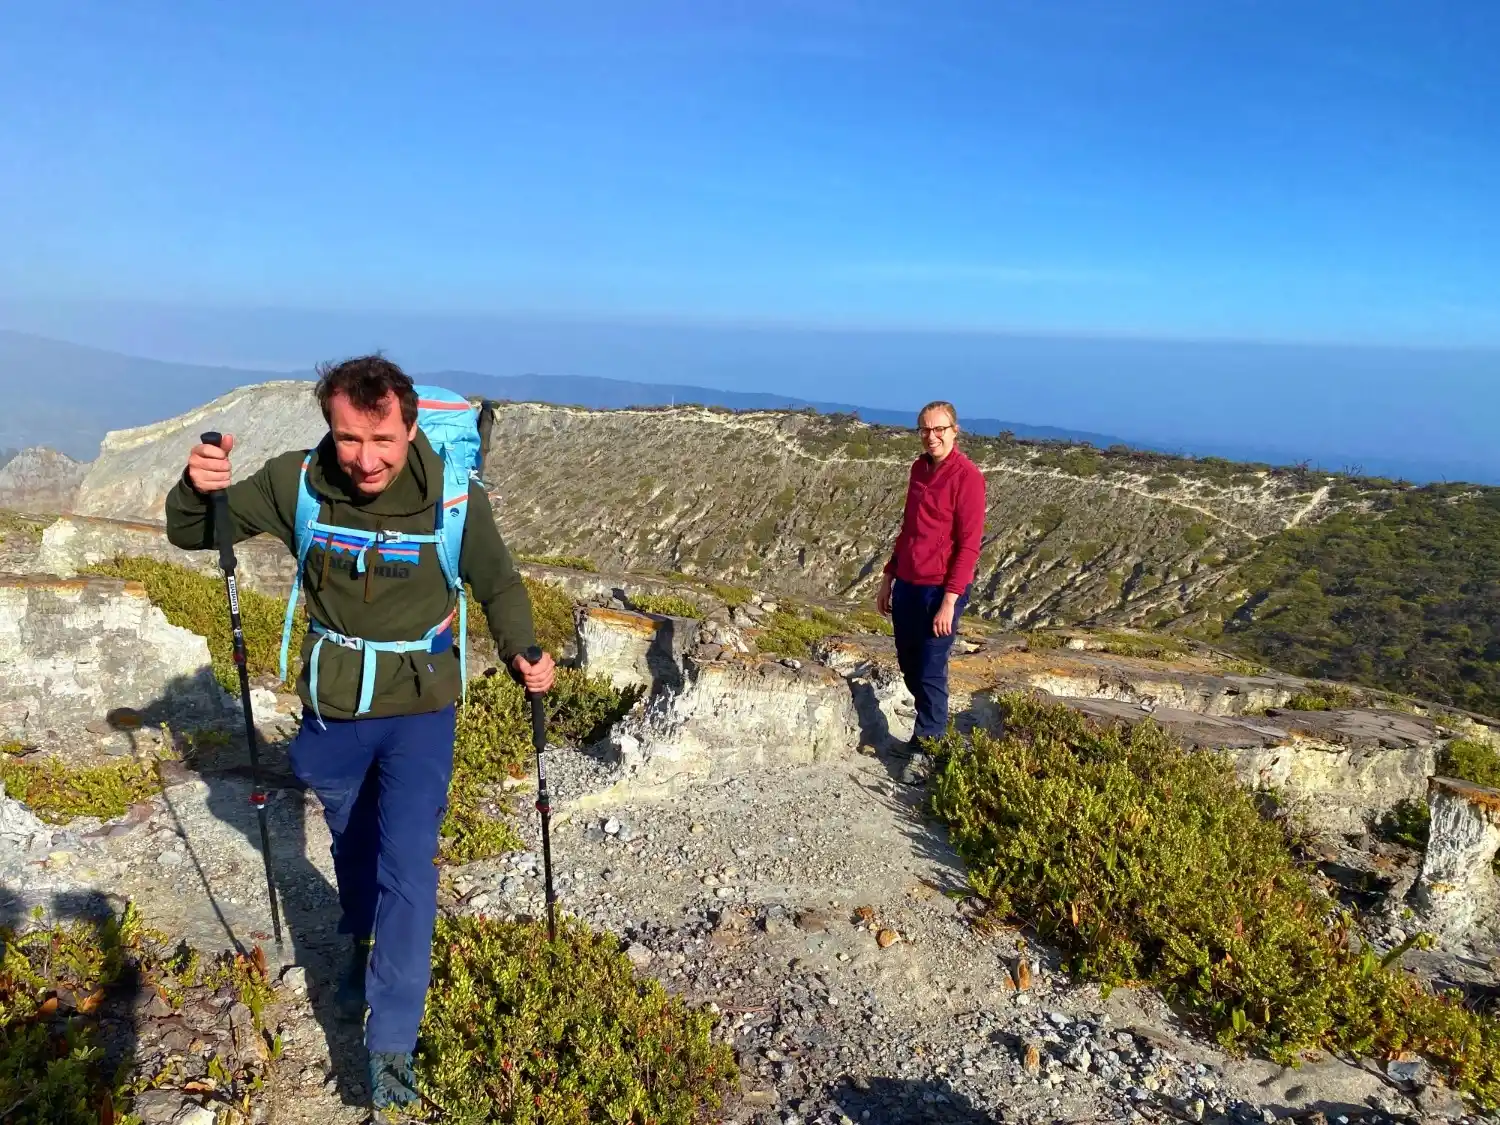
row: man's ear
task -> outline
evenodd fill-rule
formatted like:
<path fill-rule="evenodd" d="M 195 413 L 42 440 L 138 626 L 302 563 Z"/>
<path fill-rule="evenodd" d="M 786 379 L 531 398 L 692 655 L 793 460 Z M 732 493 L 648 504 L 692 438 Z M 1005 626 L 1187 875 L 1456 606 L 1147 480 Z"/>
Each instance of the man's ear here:
<path fill-rule="evenodd" d="M 415 421 L 410 427 L 408 433 L 408 441 L 410 442 L 414 441 L 416 435 L 418 430 L 418 425 Z"/>

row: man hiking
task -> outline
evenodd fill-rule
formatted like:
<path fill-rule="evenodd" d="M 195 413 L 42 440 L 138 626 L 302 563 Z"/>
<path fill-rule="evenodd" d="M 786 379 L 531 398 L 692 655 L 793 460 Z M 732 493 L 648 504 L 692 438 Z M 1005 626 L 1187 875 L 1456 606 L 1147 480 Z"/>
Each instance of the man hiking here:
<path fill-rule="evenodd" d="M 166 502 L 168 538 L 181 549 L 213 548 L 211 495 L 225 489 L 235 542 L 263 532 L 278 537 L 299 559 L 299 585 L 306 591 L 309 628 L 301 640 L 303 721 L 289 752 L 293 771 L 321 800 L 330 832 L 341 914 L 339 930 L 353 939 L 349 963 L 337 990 L 338 1007 L 351 1022 L 364 1018 L 372 1097 L 376 1111 L 418 1104 L 412 1061 L 428 988 L 438 875 L 434 862 L 452 774 L 457 700 L 463 689 L 462 637 L 455 637 L 455 620 L 464 622 L 461 577 L 484 612 L 503 663 L 533 693 L 551 690 L 555 669 L 550 655 L 531 665 L 521 654 L 535 642 L 529 596 L 495 525 L 487 494 L 465 467 L 450 465 L 418 424 L 419 410 L 439 429 L 471 407 L 459 397 L 420 402 L 412 381 L 399 367 L 376 354 L 321 367 L 314 393 L 330 429 L 315 448 L 275 456 L 247 479 L 231 484 L 232 437 L 192 447 L 184 474 Z M 461 447 L 477 460 L 477 431 L 458 430 Z"/>
<path fill-rule="evenodd" d="M 937 400 L 922 408 L 918 416 L 918 432 L 925 451 L 911 466 L 901 529 L 885 569 L 877 598 L 879 613 L 891 615 L 898 661 L 906 685 L 915 700 L 916 717 L 913 735 L 903 751 L 909 757 L 900 779 L 903 784 L 917 784 L 926 773 L 928 758 L 923 740 L 943 737 L 948 726 L 948 660 L 958 620 L 968 602 L 982 540 L 986 508 L 986 483 L 980 469 L 955 445 L 960 430 L 954 406 Z"/>

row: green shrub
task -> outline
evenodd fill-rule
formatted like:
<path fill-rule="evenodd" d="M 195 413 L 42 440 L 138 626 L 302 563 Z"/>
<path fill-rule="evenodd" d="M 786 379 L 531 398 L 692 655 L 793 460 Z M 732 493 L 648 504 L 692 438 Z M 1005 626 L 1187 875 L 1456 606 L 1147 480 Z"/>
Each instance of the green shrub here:
<path fill-rule="evenodd" d="M 747 588 L 729 584 L 710 582 L 707 587 L 714 595 L 721 599 L 729 609 L 739 608 L 748 603 L 752 597 L 753 591 Z"/>
<path fill-rule="evenodd" d="M 520 777 L 534 757 L 529 705 L 523 688 L 504 672 L 496 671 L 474 679 L 457 714 L 453 777 L 449 793 L 449 808 L 441 833 L 443 839 L 442 858 L 448 863 L 466 863 L 518 849 L 521 842 L 509 820 L 509 805 L 501 800 L 497 791 L 506 777 Z M 545 697 L 549 743 L 583 744 L 598 739 L 635 701 L 639 692 L 619 692 L 604 678 L 568 668 L 559 668 L 553 690 Z"/>
<path fill-rule="evenodd" d="M 575 641 L 574 601 L 561 586 L 526 578 L 525 583 L 532 605 L 534 629 L 538 644 L 556 659 Z"/>
<path fill-rule="evenodd" d="M 1284 709 L 1298 711 L 1322 711 L 1347 709 L 1354 706 L 1355 700 L 1353 691 L 1345 685 L 1320 685 L 1307 691 L 1295 693 L 1284 705 Z"/>
<path fill-rule="evenodd" d="M 852 630 L 863 633 L 889 636 L 893 634 L 893 626 L 890 619 L 873 610 L 861 609 L 848 614 L 845 620 Z"/>
<path fill-rule="evenodd" d="M 519 554 L 518 560 L 526 563 L 593 573 L 598 569 L 592 560 L 585 556 L 571 555 L 539 555 Z"/>
<path fill-rule="evenodd" d="M 1104 652 L 1129 657 L 1164 660 L 1183 656 L 1187 650 L 1183 644 L 1174 638 L 1163 636 L 1154 637 L 1123 633 L 1106 633 L 1097 638 Z"/>
<path fill-rule="evenodd" d="M 1222 755 L 1186 752 L 1149 719 L 1131 728 L 1097 726 L 1068 708 L 1014 693 L 1000 701 L 1005 737 L 948 735 L 941 743 L 932 800 L 969 868 L 969 882 L 999 915 L 1024 918 L 1061 951 L 1072 974 L 1111 986 L 1143 982 L 1157 986 L 1170 1001 L 1196 1013 L 1227 1049 L 1257 1049 L 1283 1064 L 1314 1048 L 1382 1057 L 1409 1050 L 1427 1056 L 1454 1086 L 1488 1106 L 1500 1104 L 1500 1023 L 1469 1011 L 1456 996 L 1436 996 L 1368 951 L 1352 951 L 1350 917 L 1314 889 L 1277 828 L 1258 814 L 1254 801 Z"/>
<path fill-rule="evenodd" d="M 154 559 L 121 555 L 112 560 L 84 568 L 84 573 L 138 581 L 144 585 L 149 601 L 164 613 L 170 623 L 207 638 L 215 679 L 235 698 L 240 690 L 237 670 L 233 660 L 233 640 L 224 580 Z M 285 602 L 241 586 L 238 590 L 248 669 L 250 676 L 277 675 Z M 293 684 L 300 673 L 300 657 L 295 642 L 289 651 L 288 675 Z M 306 627 L 305 608 L 299 603 L 293 622 L 293 639 L 300 638 Z"/>
<path fill-rule="evenodd" d="M 703 611 L 694 603 L 678 595 L 661 595 L 643 594 L 631 596 L 630 603 L 638 612 L 697 619 L 703 617 Z"/>
<path fill-rule="evenodd" d="M 431 988 L 418 1051 L 419 1082 L 452 1125 L 498 1122 L 520 1125 L 585 1125 L 592 1122 L 671 1125 L 695 1125 L 719 1107 L 738 1077 L 732 1050 L 712 1038 L 715 1017 L 668 994 L 656 979 L 638 978 L 614 937 L 594 934 L 577 921 L 563 920 L 556 944 L 548 944 L 543 926 L 443 916 L 436 926 Z"/>
<path fill-rule="evenodd" d="M 4 782 L 6 793 L 27 806 L 40 818 L 50 823 L 65 823 L 74 817 L 91 816 L 106 820 L 123 815 L 131 805 L 148 799 L 162 789 L 154 764 L 133 759 L 85 767 L 70 767 L 56 758 L 36 761 L 0 759 L 0 781 Z"/>
<path fill-rule="evenodd" d="M 119 1059 L 116 1067 L 105 1067 L 106 1032 L 120 1025 L 119 1000 L 129 1001 L 138 987 L 153 991 L 175 1009 L 208 1002 L 208 995 L 224 987 L 248 1005 L 257 1031 L 270 993 L 263 957 L 226 953 L 209 961 L 184 946 L 168 955 L 165 935 L 144 928 L 132 903 L 119 918 L 69 923 L 18 933 L 18 927 L 0 926 L 0 1114 L 8 1125 L 91 1125 L 120 1119 L 127 1099 L 149 1085 L 179 1085 L 187 1080 L 179 1056 L 158 1073 L 131 1077 L 134 1058 Z M 219 1078 L 218 1099 L 241 1104 L 261 1078 L 236 1062 L 237 1051 L 215 1054 L 209 1070 Z M 243 1058 L 254 1059 L 255 1051 L 244 1051 Z"/>
<path fill-rule="evenodd" d="M 1032 632 L 1027 634 L 1027 651 L 1046 651 L 1059 649 L 1065 644 L 1065 638 L 1061 635 L 1056 633 L 1040 632 Z"/>
<path fill-rule="evenodd" d="M 1470 739 L 1458 738 L 1450 741 L 1442 748 L 1438 760 L 1438 772 L 1442 775 L 1459 778 L 1477 785 L 1500 789 L 1500 753 L 1486 744 Z"/>
<path fill-rule="evenodd" d="M 1189 525 L 1183 532 L 1182 537 L 1188 546 L 1195 549 L 1204 545 L 1209 539 L 1211 535 L 1210 529 L 1206 524 L 1200 522 Z"/>
<path fill-rule="evenodd" d="M 11 540 L 35 544 L 41 541 L 46 521 L 41 518 L 21 513 L 0 510 L 0 544 Z"/>
<path fill-rule="evenodd" d="M 812 644 L 829 636 L 861 631 L 854 623 L 819 607 L 809 607 L 785 601 L 777 610 L 762 622 L 760 634 L 755 639 L 758 651 L 764 654 L 806 658 L 810 656 Z"/>

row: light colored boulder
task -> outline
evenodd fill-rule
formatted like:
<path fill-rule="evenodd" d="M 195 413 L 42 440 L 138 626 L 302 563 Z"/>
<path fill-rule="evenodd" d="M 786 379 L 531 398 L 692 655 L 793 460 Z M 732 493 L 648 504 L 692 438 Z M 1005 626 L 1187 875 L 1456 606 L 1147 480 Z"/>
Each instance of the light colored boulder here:
<path fill-rule="evenodd" d="M 773 658 L 753 658 L 689 665 L 687 681 L 679 688 L 662 692 L 644 710 L 626 717 L 616 728 L 613 741 L 626 782 L 646 786 L 712 776 L 748 765 L 806 766 L 853 752 L 859 744 L 860 726 L 847 682 L 838 673 L 810 661 L 794 668 Z"/>
<path fill-rule="evenodd" d="M 214 680 L 206 641 L 201 636 L 170 624 L 139 583 L 111 579 L 0 575 L 0 737 L 27 739 L 49 729 L 62 729 L 99 720 L 116 708 L 129 707 L 146 713 L 219 717 L 226 697 Z"/>
<path fill-rule="evenodd" d="M 616 688 L 643 687 L 652 692 L 682 685 L 684 677 L 683 655 L 695 636 L 697 623 L 691 619 L 639 613 L 600 607 L 588 607 L 580 613 L 579 636 L 579 661 L 590 674 L 607 676 Z"/>
<path fill-rule="evenodd" d="M 1421 871 L 1409 897 L 1423 923 L 1445 943 L 1457 944 L 1476 929 L 1494 927 L 1500 920 L 1500 884 L 1491 865 L 1500 847 L 1500 791 L 1449 777 L 1432 777 L 1427 791 L 1430 814 L 1429 838 Z"/>
<path fill-rule="evenodd" d="M 56 520 L 44 530 L 36 567 L 44 573 L 66 576 L 78 574 L 86 567 L 107 561 L 118 555 L 142 557 L 175 564 L 214 577 L 220 577 L 217 549 L 186 551 L 173 546 L 166 536 L 165 524 L 157 522 L 119 520 L 100 517 L 71 515 Z M 235 544 L 236 574 L 240 586 L 276 597 L 286 597 L 295 573 L 295 557 L 281 541 L 265 534 Z"/>

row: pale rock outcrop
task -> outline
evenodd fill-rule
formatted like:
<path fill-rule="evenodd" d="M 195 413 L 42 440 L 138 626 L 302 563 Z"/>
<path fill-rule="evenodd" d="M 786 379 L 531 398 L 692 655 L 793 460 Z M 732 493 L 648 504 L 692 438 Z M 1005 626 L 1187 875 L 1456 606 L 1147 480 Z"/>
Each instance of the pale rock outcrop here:
<path fill-rule="evenodd" d="M 35 514 L 53 514 L 71 510 L 80 486 L 89 468 L 89 463 L 76 461 L 65 454 L 41 447 L 34 447 L 23 450 L 0 468 L 0 508 Z"/>
<path fill-rule="evenodd" d="M 108 561 L 118 555 L 141 557 L 171 563 L 211 576 L 220 577 L 218 550 L 185 551 L 170 544 L 163 523 L 117 520 L 90 516 L 70 515 L 56 520 L 44 530 L 36 566 L 40 572 L 63 576 L 77 575 L 86 567 Z M 235 544 L 237 579 L 242 587 L 280 598 L 288 595 L 295 572 L 295 558 L 285 545 L 273 537 L 262 534 Z"/>
<path fill-rule="evenodd" d="M 716 775 L 722 771 L 751 764 L 810 765 L 851 752 L 858 746 L 860 727 L 846 682 L 837 673 L 820 665 L 763 658 L 690 664 L 683 686 L 662 692 L 642 711 L 625 717 L 611 735 L 624 781 L 636 789 Z"/>
<path fill-rule="evenodd" d="M 581 665 L 591 674 L 607 676 L 615 688 L 643 687 L 652 692 L 681 685 L 683 681 L 683 654 L 696 633 L 697 623 L 691 619 L 639 613 L 592 606 L 583 609 L 579 615 L 579 656 Z"/>
<path fill-rule="evenodd" d="M 312 448 L 328 430 L 315 401 L 311 381 L 279 380 L 237 388 L 199 408 L 155 424 L 109 432 L 79 489 L 74 512 L 130 520 L 163 520 L 165 497 L 181 476 L 189 450 L 204 431 L 213 430 L 234 435 L 233 465 L 236 480 L 243 480 L 271 458 L 289 450 Z"/>
<path fill-rule="evenodd" d="M 148 713 L 215 717 L 221 715 L 227 698 L 214 680 L 206 641 L 200 636 L 170 624 L 160 610 L 151 605 L 141 584 L 111 579 L 0 575 L 0 737 L 27 739 L 50 729 L 64 729 L 101 719 L 114 709 L 127 707 Z"/>
<path fill-rule="evenodd" d="M 1500 791 L 1452 778 L 1432 777 L 1428 789 L 1430 820 L 1429 837 L 1421 872 L 1409 896 L 1420 918 L 1445 944 L 1458 944 L 1477 929 L 1493 927 L 1500 921 L 1500 882 L 1491 865 L 1500 847 Z"/>

